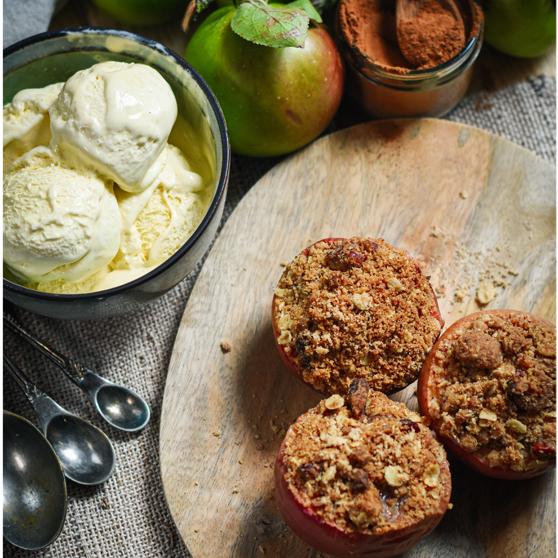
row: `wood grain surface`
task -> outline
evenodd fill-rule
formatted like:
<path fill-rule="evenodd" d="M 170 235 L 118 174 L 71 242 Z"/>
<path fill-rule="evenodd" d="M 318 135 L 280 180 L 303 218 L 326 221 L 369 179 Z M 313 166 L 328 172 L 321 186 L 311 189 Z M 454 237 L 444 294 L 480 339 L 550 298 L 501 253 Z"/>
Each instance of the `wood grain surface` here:
<path fill-rule="evenodd" d="M 416 256 L 431 277 L 447 325 L 480 307 L 475 300 L 480 286 L 493 297 L 486 307 L 506 307 L 532 311 L 554 321 L 555 293 L 554 233 L 555 227 L 554 168 L 527 151 L 478 129 L 439 120 L 420 120 L 366 123 L 325 137 L 275 167 L 250 190 L 227 222 L 202 269 L 181 322 L 169 368 L 163 406 L 160 442 L 162 474 L 166 496 L 176 524 L 194 558 L 249 557 L 315 557 L 319 555 L 296 537 L 281 520 L 274 505 L 272 475 L 274 457 L 286 428 L 297 416 L 319 401 L 319 396 L 287 372 L 274 345 L 270 320 L 271 296 L 285 263 L 311 242 L 323 237 L 358 235 L 382 237 Z M 414 557 L 549 557 L 554 556 L 554 473 L 522 483 L 485 479 L 452 461 L 454 507 L 436 530 L 408 554 Z M 413 385 L 394 397 L 416 406 Z"/>

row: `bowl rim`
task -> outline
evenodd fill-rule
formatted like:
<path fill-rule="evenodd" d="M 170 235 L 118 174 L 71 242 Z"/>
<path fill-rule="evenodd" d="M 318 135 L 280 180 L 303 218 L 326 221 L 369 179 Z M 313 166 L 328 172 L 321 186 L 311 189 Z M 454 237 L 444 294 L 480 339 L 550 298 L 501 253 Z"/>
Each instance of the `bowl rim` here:
<path fill-rule="evenodd" d="M 3 277 L 3 287 L 7 290 L 30 298 L 49 301 L 65 302 L 104 299 L 121 294 L 145 283 L 156 277 L 174 265 L 194 245 L 213 219 L 221 202 L 227 187 L 230 170 L 231 152 L 226 123 L 222 110 L 216 97 L 208 85 L 197 71 L 179 55 L 166 46 L 159 42 L 128 31 L 111 28 L 86 26 L 80 26 L 45 32 L 28 37 L 3 49 L 3 55 L 4 59 L 26 47 L 48 40 L 63 37 L 70 34 L 101 35 L 109 35 L 128 39 L 158 51 L 162 54 L 170 57 L 180 66 L 190 74 L 201 90 L 208 101 L 217 121 L 220 137 L 215 139 L 220 141 L 222 146 L 222 160 L 214 196 L 204 216 L 192 234 L 186 241 L 175 253 L 152 270 L 131 281 L 108 289 L 85 293 L 63 294 L 34 290 L 15 283 Z"/>

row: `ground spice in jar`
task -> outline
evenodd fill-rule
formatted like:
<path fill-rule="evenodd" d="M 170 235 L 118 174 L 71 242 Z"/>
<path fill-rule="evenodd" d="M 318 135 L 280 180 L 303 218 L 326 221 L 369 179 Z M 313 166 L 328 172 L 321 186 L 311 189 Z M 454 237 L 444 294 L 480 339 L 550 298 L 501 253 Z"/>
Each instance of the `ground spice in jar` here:
<path fill-rule="evenodd" d="M 396 2 L 392 0 L 350 0 L 339 3 L 339 21 L 341 33 L 348 41 L 350 46 L 371 62 L 396 72 L 405 73 L 410 70 L 434 68 L 456 56 L 463 49 L 465 40 L 473 33 L 478 32 L 478 25 L 472 23 L 471 19 L 458 3 L 465 25 L 465 38 L 462 25 L 458 23 L 452 13 L 436 0 L 425 0 L 418 11 L 416 18 L 405 21 L 398 38 L 396 23 Z M 413 62 L 406 58 L 403 53 L 413 52 Z M 401 39 L 406 42 L 400 46 Z"/>
<path fill-rule="evenodd" d="M 455 0 L 461 19 L 434 0 L 423 0 L 415 20 L 409 21 L 406 29 L 400 24 L 398 36 L 395 0 L 339 0 L 337 16 L 337 31 L 341 49 L 347 64 L 348 91 L 370 115 L 382 118 L 428 116 L 442 116 L 454 108 L 464 95 L 471 81 L 472 67 L 482 47 L 483 13 L 476 1 Z M 457 25 L 452 31 L 452 22 Z"/>
<path fill-rule="evenodd" d="M 339 13 L 339 21 L 342 34 L 349 40 L 349 44 L 352 48 L 370 61 L 387 68 L 397 68 L 404 71 L 412 68 L 403 56 L 398 46 L 396 30 L 395 4 L 394 0 L 352 0 L 340 4 Z"/>
<path fill-rule="evenodd" d="M 449 61 L 461 52 L 465 45 L 465 32 L 462 18 L 438 0 L 424 0 L 416 13 L 415 17 L 405 19 L 399 22 L 397 33 L 399 47 L 406 59 L 417 69 L 429 69 Z"/>

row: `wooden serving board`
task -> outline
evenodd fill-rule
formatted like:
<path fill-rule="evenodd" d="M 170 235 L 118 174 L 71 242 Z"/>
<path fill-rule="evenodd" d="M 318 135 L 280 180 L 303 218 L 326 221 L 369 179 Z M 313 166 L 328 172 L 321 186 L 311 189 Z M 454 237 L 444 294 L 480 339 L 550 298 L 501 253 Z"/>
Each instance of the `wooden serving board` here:
<path fill-rule="evenodd" d="M 424 119 L 369 123 L 328 135 L 274 168 L 251 189 L 228 220 L 203 267 L 190 298 L 176 338 L 164 396 L 160 441 L 162 476 L 167 500 L 176 524 L 194 558 L 259 557 L 315 557 L 320 555 L 298 539 L 280 519 L 273 500 L 273 461 L 286 427 L 320 398 L 286 371 L 275 348 L 270 321 L 270 307 L 273 290 L 286 263 L 306 245 L 323 237 L 356 235 L 382 237 L 420 259 L 440 297 L 440 306 L 447 325 L 479 307 L 474 298 L 491 299 L 486 307 L 506 307 L 533 311 L 554 321 L 555 290 L 554 235 L 555 225 L 554 168 L 522 148 L 477 129 L 440 120 Z M 554 557 L 554 473 L 526 482 L 495 481 L 481 477 L 452 461 L 454 507 L 435 531 L 408 554 L 415 557 Z M 395 397 L 416 406 L 413 385 Z M 224 352 L 220 344 L 230 343 L 230 352 Z"/>

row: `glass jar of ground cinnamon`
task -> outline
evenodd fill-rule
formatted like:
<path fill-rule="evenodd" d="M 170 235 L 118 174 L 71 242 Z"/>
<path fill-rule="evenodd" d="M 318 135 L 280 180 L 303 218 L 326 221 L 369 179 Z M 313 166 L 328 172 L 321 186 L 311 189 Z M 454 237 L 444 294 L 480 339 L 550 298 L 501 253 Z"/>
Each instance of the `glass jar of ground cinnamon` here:
<path fill-rule="evenodd" d="M 347 68 L 349 94 L 358 100 L 365 111 L 372 116 L 382 118 L 424 116 L 442 116 L 452 110 L 464 96 L 471 81 L 473 65 L 481 49 L 483 33 L 483 12 L 474 1 L 457 0 L 457 4 L 463 19 L 464 31 L 464 47 L 455 57 L 431 67 L 413 67 L 404 57 L 399 47 L 396 31 L 395 0 L 340 0 L 337 15 L 337 33 Z"/>

